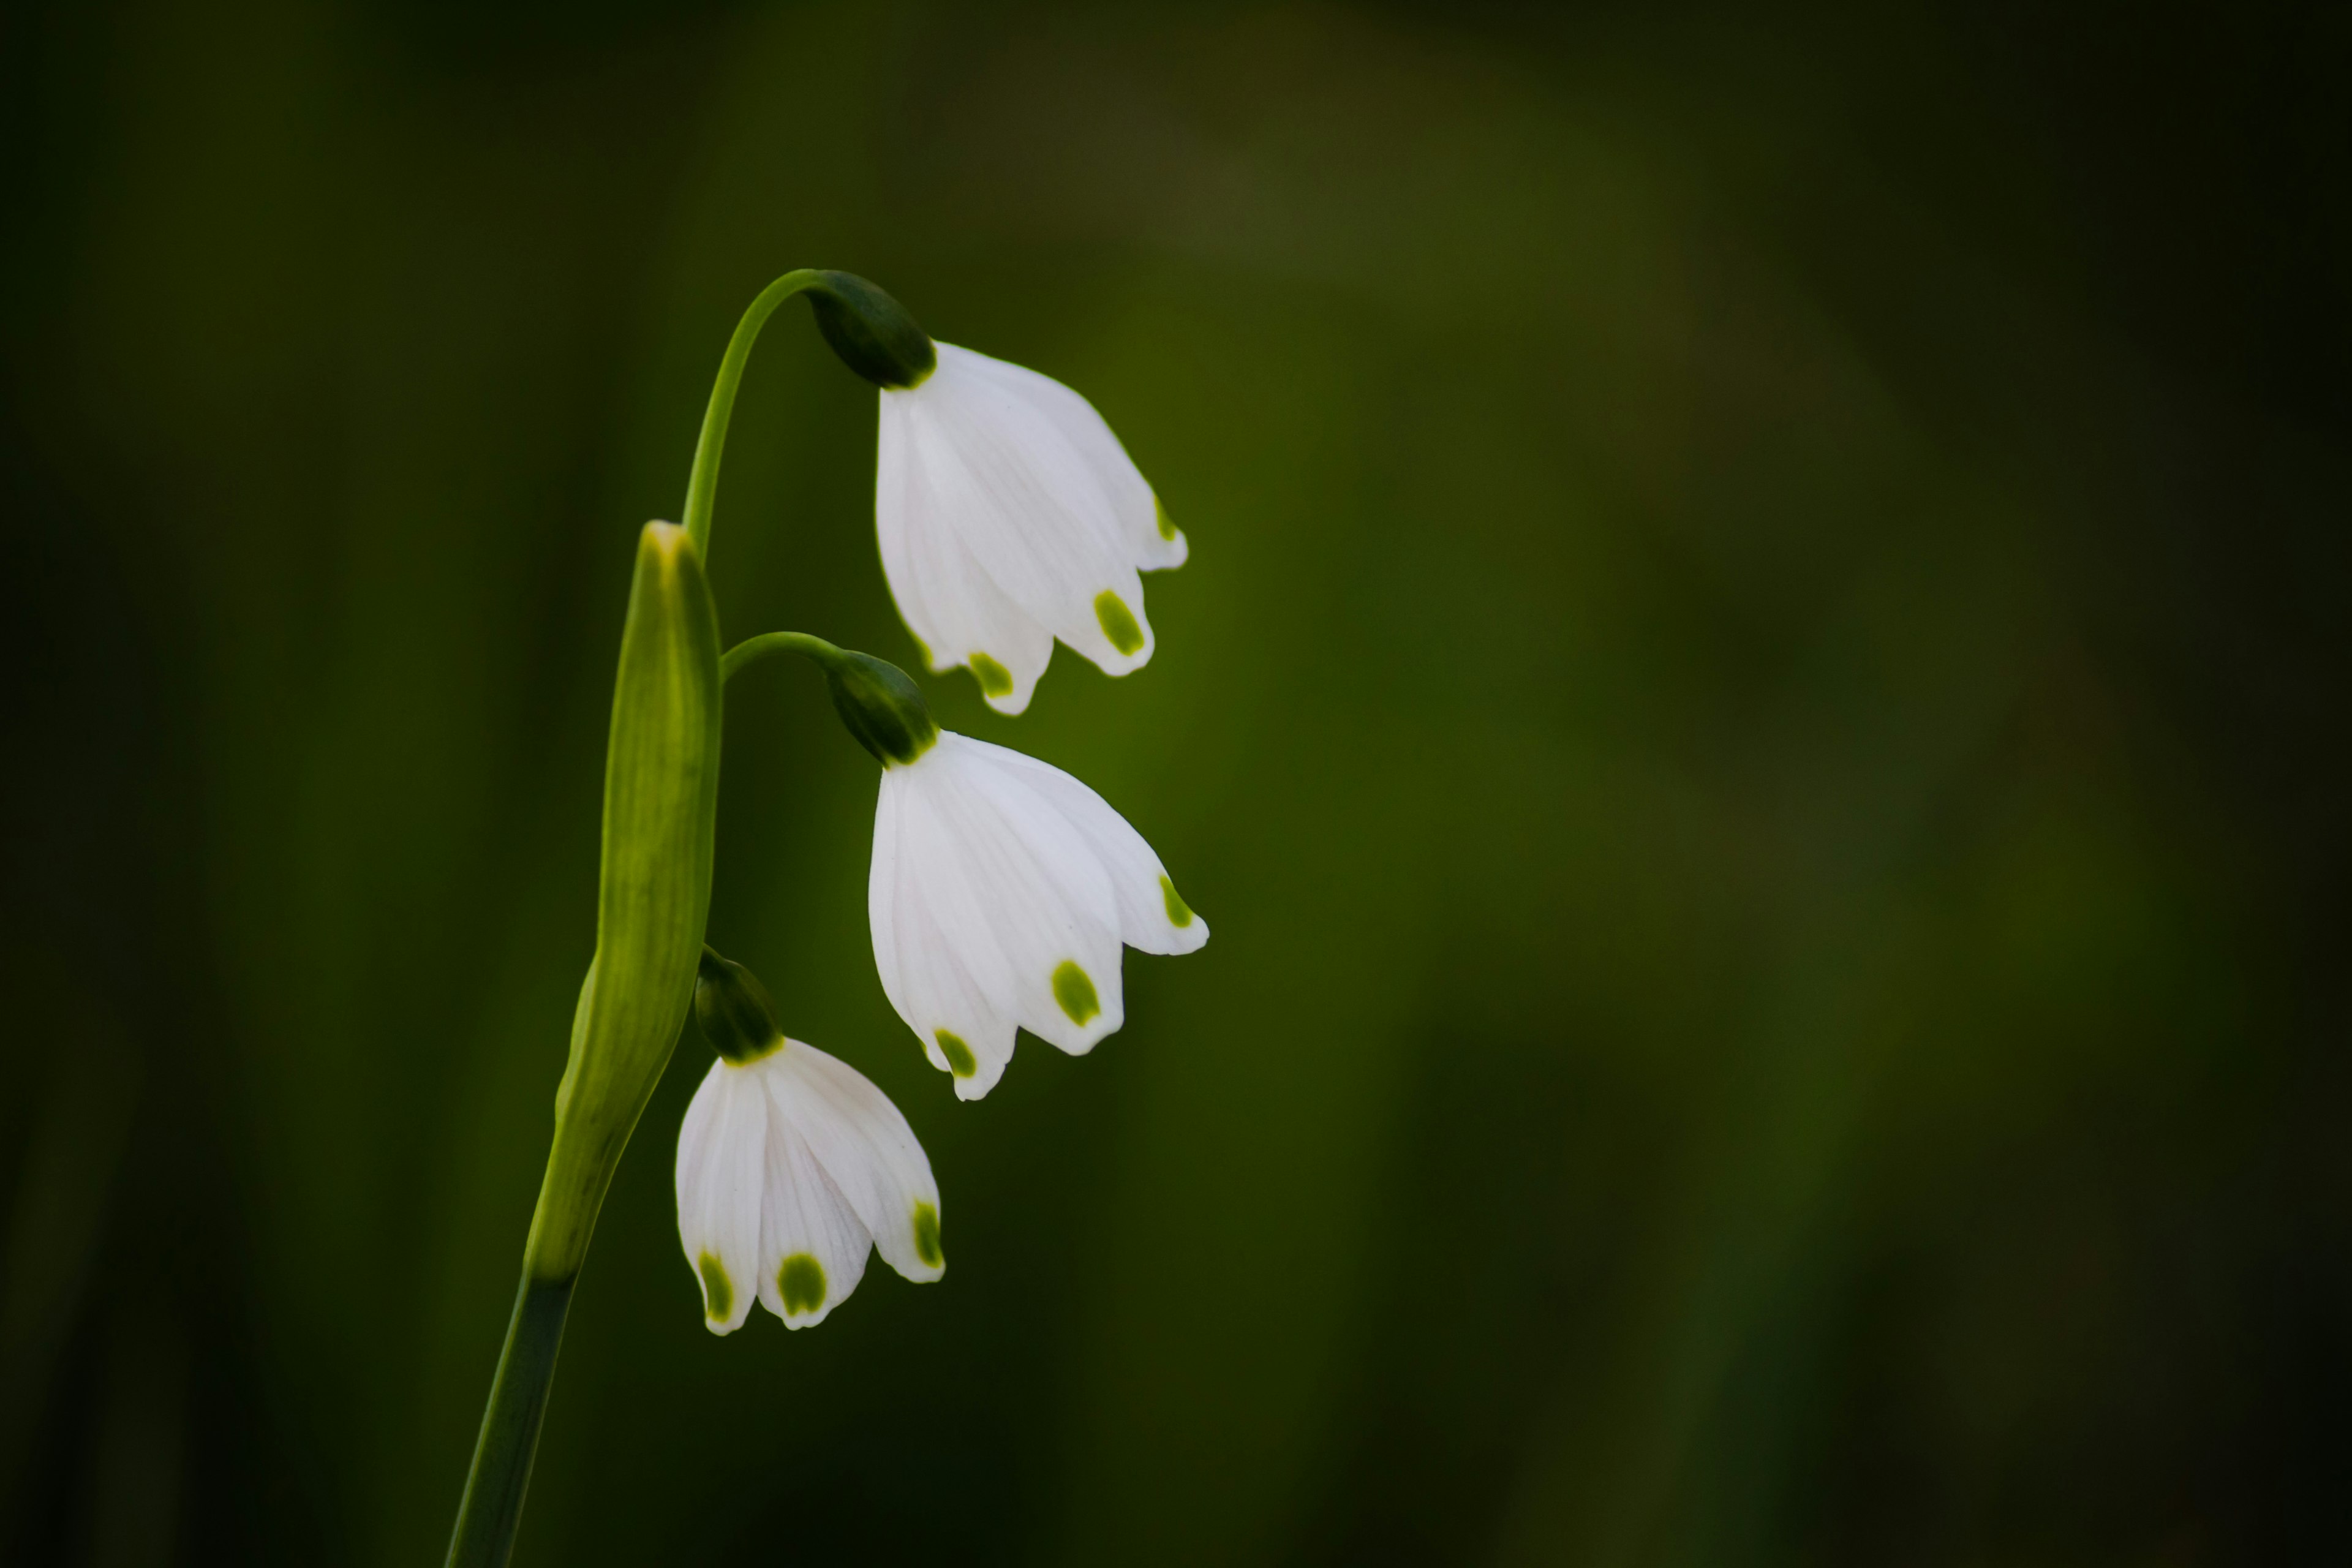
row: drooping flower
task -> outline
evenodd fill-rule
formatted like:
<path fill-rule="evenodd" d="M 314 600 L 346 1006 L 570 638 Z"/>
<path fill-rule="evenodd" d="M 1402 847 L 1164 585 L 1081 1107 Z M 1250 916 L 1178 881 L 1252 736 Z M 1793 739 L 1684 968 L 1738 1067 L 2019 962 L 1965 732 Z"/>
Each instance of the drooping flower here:
<path fill-rule="evenodd" d="M 1190 953 L 1207 942 L 1208 927 L 1181 900 L 1161 862 L 1139 834 L 1092 789 L 1058 769 L 1006 748 L 940 731 L 935 741 L 904 759 L 884 758 L 869 880 L 869 918 L 877 962 L 886 994 L 936 1067 L 953 1074 L 959 1098 L 978 1100 L 996 1083 L 1013 1053 L 1016 1028 L 1025 1028 L 1070 1054 L 1082 1054 L 1123 1023 L 1122 945 L 1155 953 Z"/>
<path fill-rule="evenodd" d="M 706 952 L 697 994 L 697 1014 L 720 1054 L 698 1087 L 681 1125 L 677 1171 L 679 1238 L 702 1287 L 707 1328 L 724 1335 L 743 1324 L 755 1297 L 792 1329 L 818 1323 L 856 1288 L 872 1249 L 910 1281 L 929 1282 L 943 1273 L 938 1189 L 928 1160 L 904 1117 L 879 1089 L 854 1068 L 815 1047 L 782 1037 L 759 984 L 739 966 Z"/>
<path fill-rule="evenodd" d="M 1138 573 L 1182 565 L 1188 544 L 1099 414 L 1079 394 L 1034 371 L 940 342 L 935 369 L 910 386 L 885 385 L 880 395 L 877 516 L 881 554 L 891 592 L 935 674 L 967 666 L 992 708 L 1010 715 L 1023 712 L 1058 639 L 1116 677 L 1148 662 L 1155 647 Z"/>

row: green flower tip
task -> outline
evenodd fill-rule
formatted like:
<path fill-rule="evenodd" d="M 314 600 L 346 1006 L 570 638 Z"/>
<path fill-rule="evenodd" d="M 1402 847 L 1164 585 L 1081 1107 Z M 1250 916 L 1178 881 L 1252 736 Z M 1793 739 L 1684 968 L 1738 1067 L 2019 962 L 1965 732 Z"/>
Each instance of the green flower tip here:
<path fill-rule="evenodd" d="M 785 1043 L 771 999 L 761 982 L 747 969 L 705 946 L 698 968 L 693 1005 L 697 1022 L 714 1049 L 736 1066 L 756 1061 L 782 1048 Z"/>
<path fill-rule="evenodd" d="M 931 341 L 900 303 L 871 282 L 844 271 L 822 271 L 808 294 L 821 334 L 843 363 L 856 374 L 887 390 L 907 390 L 919 384 L 936 367 L 937 354 Z"/>
<path fill-rule="evenodd" d="M 971 1078 L 977 1071 L 976 1058 L 966 1042 L 950 1030 L 936 1030 L 936 1042 L 951 1075 L 961 1079 Z"/>
<path fill-rule="evenodd" d="M 940 1245 L 940 1222 L 937 1209 L 929 1203 L 918 1201 L 912 1208 L 912 1235 L 917 1254 L 923 1263 L 931 1268 L 943 1267 L 943 1252 Z"/>
<path fill-rule="evenodd" d="M 1055 968 L 1051 976 L 1051 988 L 1057 1004 L 1073 1023 L 1083 1026 L 1100 1012 L 1100 1005 L 1096 987 L 1088 975 L 1076 962 L 1065 960 Z"/>
<path fill-rule="evenodd" d="M 795 1253 L 786 1258 L 779 1268 L 778 1286 L 786 1316 L 805 1315 L 817 1311 L 824 1303 L 827 1287 L 825 1271 L 817 1258 L 807 1253 Z"/>
<path fill-rule="evenodd" d="M 1095 605 L 1098 622 L 1108 639 L 1120 654 L 1131 657 L 1144 648 L 1146 639 L 1139 623 L 1130 610 L 1115 592 L 1105 590 L 1096 597 Z"/>
<path fill-rule="evenodd" d="M 724 1322 L 731 1313 L 732 1286 L 723 1266 L 717 1257 L 705 1250 L 698 1258 L 698 1270 L 704 1290 L 707 1319 L 712 1322 Z"/>
<path fill-rule="evenodd" d="M 985 652 L 974 652 L 966 663 L 984 695 L 993 698 L 1008 697 L 1013 691 L 1014 682 L 1010 671 L 1000 662 Z"/>

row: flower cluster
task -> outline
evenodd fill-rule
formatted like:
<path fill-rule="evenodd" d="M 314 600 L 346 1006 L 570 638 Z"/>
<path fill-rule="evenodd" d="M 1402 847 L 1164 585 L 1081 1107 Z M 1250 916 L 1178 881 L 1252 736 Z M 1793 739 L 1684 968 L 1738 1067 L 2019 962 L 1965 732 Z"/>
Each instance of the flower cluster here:
<path fill-rule="evenodd" d="M 892 665 L 800 633 L 772 633 L 740 645 L 722 662 L 726 676 L 769 652 L 793 651 L 819 664 L 844 724 L 881 764 L 866 911 L 877 966 L 886 996 L 962 1100 L 982 1099 L 1005 1072 L 1020 1029 L 1080 1055 L 1123 1024 L 1122 952 L 1192 952 L 1209 936 L 1149 844 L 1103 797 L 1066 773 L 1005 747 L 939 730 L 914 682 Z M 844 362 L 881 388 L 876 512 L 881 555 L 891 593 L 934 674 L 963 666 L 998 712 L 1024 712 L 1059 639 L 1114 676 L 1141 668 L 1155 647 L 1138 574 L 1182 564 L 1188 545 L 1100 416 L 1078 395 L 1037 373 L 926 338 L 889 297 L 859 279 L 817 273 L 817 322 Z M 909 1280 L 940 1277 L 940 1194 L 927 1158 L 904 1118 L 871 1081 L 827 1053 L 783 1037 L 765 992 L 748 972 L 706 949 L 696 987 L 696 1016 L 719 1054 L 686 1113 L 676 1170 L 681 1244 L 702 1288 L 707 1326 L 723 1335 L 742 1325 L 755 1298 L 792 1328 L 820 1322 L 859 1282 L 870 1248 Z"/>
<path fill-rule="evenodd" d="M 758 980 L 708 947 L 725 680 L 748 662 L 783 650 L 815 660 L 844 724 L 882 765 L 867 908 L 877 965 L 887 998 L 963 1100 L 981 1099 L 1005 1071 L 1022 1027 L 1076 1055 L 1121 1026 L 1123 951 L 1192 952 L 1208 935 L 1147 842 L 1096 793 L 1061 771 L 1003 747 L 940 731 L 914 681 L 895 666 L 799 632 L 769 632 L 723 654 L 706 567 L 723 448 L 745 363 L 767 321 L 787 300 L 806 296 L 823 337 L 847 367 L 880 389 L 876 519 L 887 584 L 934 674 L 961 665 L 998 712 L 1024 712 L 1059 639 L 1114 676 L 1141 668 L 1155 647 L 1139 574 L 1181 564 L 1187 544 L 1102 419 L 1078 395 L 1035 373 L 933 341 L 882 289 L 846 273 L 804 268 L 774 280 L 746 310 L 725 352 L 697 444 L 682 520 L 641 530 L 608 730 L 594 952 L 578 997 L 547 1164 L 524 1247 L 522 1278 L 452 1534 L 451 1568 L 491 1568 L 509 1562 L 571 1299 L 618 1160 L 665 1070 L 688 1006 L 717 1053 L 681 1125 L 676 1173 L 679 1237 L 713 1333 L 735 1331 L 758 1300 L 793 1329 L 819 1323 L 856 1289 L 873 1250 L 908 1280 L 936 1280 L 943 1271 L 939 1184 L 908 1122 L 877 1087 L 834 1056 L 785 1036 Z"/>

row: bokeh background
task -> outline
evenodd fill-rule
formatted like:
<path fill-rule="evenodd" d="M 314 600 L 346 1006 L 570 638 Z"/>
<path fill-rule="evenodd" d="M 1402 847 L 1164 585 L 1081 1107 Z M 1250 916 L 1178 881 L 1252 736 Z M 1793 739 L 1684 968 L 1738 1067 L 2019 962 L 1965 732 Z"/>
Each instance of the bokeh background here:
<path fill-rule="evenodd" d="M 709 376 L 738 310 L 775 273 L 814 263 L 873 276 L 941 337 L 1045 369 L 1097 402 L 1192 538 L 1192 563 L 1147 584 L 1160 653 L 1123 682 L 1061 653 L 1024 719 L 988 714 L 963 676 L 925 682 L 946 721 L 1082 774 L 1148 833 L 1217 936 L 1197 958 L 1129 960 L 1129 1026 L 1083 1061 L 1029 1042 L 988 1100 L 956 1103 L 881 995 L 862 916 L 874 771 L 797 667 L 761 667 L 731 697 L 713 942 L 765 976 L 792 1029 L 855 1062 L 907 1110 L 941 1175 L 950 1271 L 926 1289 L 878 1269 L 822 1330 L 708 1336 L 673 1227 L 674 1131 L 709 1052 L 689 1030 L 623 1169 L 576 1301 L 520 1563 L 2205 1564 L 2352 1559 L 2352 1083 L 2346 1042 L 2347 481 L 2352 479 L 2352 29 L 2339 7 L 1964 5 L 1355 6 L 19 0 L 0 37 L 6 377 L 0 416 L 0 1559 L 71 1564 L 438 1563 L 506 1317 L 592 921 L 604 711 L 636 527 L 677 510 Z M 755 356 L 726 467 L 712 564 L 729 636 L 795 626 L 911 663 L 871 542 L 873 401 L 792 308 Z"/>

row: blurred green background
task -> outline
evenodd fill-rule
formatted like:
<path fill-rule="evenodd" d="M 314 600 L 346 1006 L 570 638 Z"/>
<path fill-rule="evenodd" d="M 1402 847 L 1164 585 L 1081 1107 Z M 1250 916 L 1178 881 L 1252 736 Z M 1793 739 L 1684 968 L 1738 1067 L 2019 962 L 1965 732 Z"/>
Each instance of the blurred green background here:
<path fill-rule="evenodd" d="M 822 1330 L 708 1336 L 673 1226 L 675 1129 L 709 1052 L 689 1031 L 623 1168 L 576 1303 L 519 1562 L 2185 1564 L 2352 1560 L 2352 1073 L 2346 1065 L 2347 479 L 2352 479 L 2352 29 L 2340 7 L 1692 6 L 466 5 L 457 0 L 19 1 L 0 26 L 6 378 L 0 416 L 0 1560 L 79 1564 L 438 1563 L 505 1320 L 592 924 L 604 712 L 636 528 L 677 510 L 709 380 L 738 310 L 775 273 L 821 264 L 877 279 L 940 337 L 1044 369 L 1097 403 L 1192 538 L 1192 564 L 1147 582 L 1159 655 L 1117 684 L 1064 651 L 1022 720 L 990 715 L 963 677 L 925 682 L 947 722 L 1078 773 L 1148 834 L 1217 935 L 1197 958 L 1129 958 L 1127 1028 L 1084 1061 L 1029 1042 L 994 1095 L 959 1105 L 881 995 L 862 912 L 875 772 L 797 667 L 761 667 L 731 698 L 713 942 L 764 975 L 792 1030 L 856 1064 L 906 1109 L 940 1174 L 950 1273 L 921 1290 L 879 1268 Z M 872 544 L 873 402 L 791 308 L 755 356 L 729 454 L 712 563 L 728 636 L 794 626 L 911 663 Z"/>

